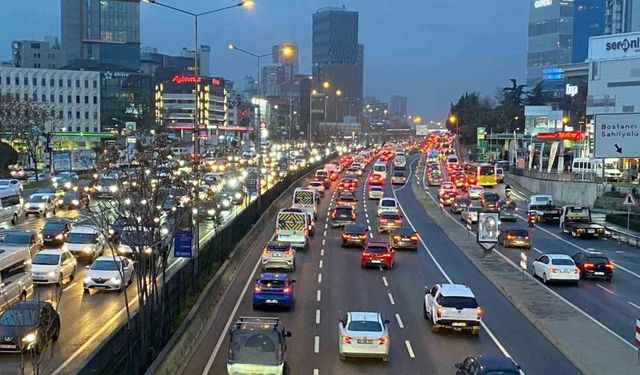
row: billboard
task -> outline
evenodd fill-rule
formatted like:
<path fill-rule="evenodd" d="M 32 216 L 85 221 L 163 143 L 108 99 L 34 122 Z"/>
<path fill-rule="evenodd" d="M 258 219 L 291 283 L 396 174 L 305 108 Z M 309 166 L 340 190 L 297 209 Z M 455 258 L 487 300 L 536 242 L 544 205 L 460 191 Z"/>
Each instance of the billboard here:
<path fill-rule="evenodd" d="M 616 34 L 593 37 L 589 38 L 589 51 L 588 60 L 602 60 L 609 59 L 632 58 L 640 58 L 640 32 L 631 32 L 633 33 Z"/>
<path fill-rule="evenodd" d="M 428 125 L 415 125 L 416 136 L 427 136 L 429 133 L 429 129 Z"/>
<path fill-rule="evenodd" d="M 595 115 L 594 144 L 594 158 L 636 158 L 640 157 L 640 113 L 618 113 L 616 114 L 603 114 Z"/>

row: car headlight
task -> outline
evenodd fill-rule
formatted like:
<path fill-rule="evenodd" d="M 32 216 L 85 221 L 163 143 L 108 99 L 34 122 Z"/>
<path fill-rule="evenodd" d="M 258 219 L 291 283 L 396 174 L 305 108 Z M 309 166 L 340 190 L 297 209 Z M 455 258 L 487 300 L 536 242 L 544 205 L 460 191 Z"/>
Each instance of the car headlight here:
<path fill-rule="evenodd" d="M 128 250 L 124 247 L 119 247 L 118 250 L 119 253 L 122 254 L 126 253 L 127 251 Z"/>
<path fill-rule="evenodd" d="M 51 271 L 47 273 L 47 276 L 50 277 L 55 277 L 56 275 L 57 274 L 53 271 Z"/>
<path fill-rule="evenodd" d="M 102 191 L 103 189 L 103 187 L 99 185 L 97 186 L 96 187 L 97 192 L 98 191 Z"/>
<path fill-rule="evenodd" d="M 37 331 L 36 331 L 26 335 L 22 340 L 23 341 L 28 343 L 32 343 L 36 342 L 37 338 Z"/>
<path fill-rule="evenodd" d="M 239 199 L 243 196 L 238 192 L 237 191 L 234 195 L 234 197 L 237 199 Z"/>
<path fill-rule="evenodd" d="M 223 206 L 228 207 L 230 205 L 230 201 L 229 200 L 225 198 L 222 202 Z"/>
<path fill-rule="evenodd" d="M 109 280 L 109 281 L 114 284 L 119 284 L 121 281 L 119 277 L 114 277 Z"/>
<path fill-rule="evenodd" d="M 144 253 L 147 254 L 151 254 L 152 252 L 152 248 L 150 247 L 148 247 L 144 249 Z"/>
<path fill-rule="evenodd" d="M 69 182 L 65 182 L 64 185 L 65 188 L 67 189 L 71 188 L 71 183 Z"/>
<path fill-rule="evenodd" d="M 87 254 L 92 252 L 92 248 L 89 246 L 85 247 L 82 250 L 82 252 L 87 253 Z"/>
<path fill-rule="evenodd" d="M 79 200 L 75 199 L 70 202 L 74 205 L 77 205 L 75 206 L 79 205 Z"/>
<path fill-rule="evenodd" d="M 115 192 L 114 193 L 118 191 L 118 187 L 113 185 L 109 187 L 109 191 L 111 192 Z"/>
<path fill-rule="evenodd" d="M 56 235 L 55 239 L 60 240 L 62 240 L 64 238 L 63 234 L 59 234 L 57 235 Z"/>
<path fill-rule="evenodd" d="M 210 217 L 211 216 L 215 215 L 215 209 L 209 209 L 208 211 L 207 209 L 207 213 Z"/>
<path fill-rule="evenodd" d="M 40 208 L 45 208 L 45 203 L 39 203 L 38 206 Z"/>
<path fill-rule="evenodd" d="M 115 234 L 115 233 L 114 229 L 110 228 L 108 231 L 109 235 L 111 235 Z"/>

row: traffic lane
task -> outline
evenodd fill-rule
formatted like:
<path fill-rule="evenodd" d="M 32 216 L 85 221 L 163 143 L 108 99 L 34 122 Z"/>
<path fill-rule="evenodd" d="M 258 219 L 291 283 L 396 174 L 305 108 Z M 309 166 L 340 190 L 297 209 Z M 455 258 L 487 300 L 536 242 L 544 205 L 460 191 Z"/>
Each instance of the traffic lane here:
<path fill-rule="evenodd" d="M 410 187 L 396 192 L 402 206 L 423 241 L 427 243 L 432 254 L 454 282 L 463 283 L 470 286 L 484 312 L 483 320 L 496 337 L 517 363 L 521 365 L 525 373 L 534 374 L 556 373 L 561 374 L 581 374 L 578 370 L 500 293 L 490 281 L 485 278 L 456 246 L 433 222 L 422 210 L 416 200 L 425 197 L 415 197 Z M 545 362 L 539 359 L 545 357 Z"/>

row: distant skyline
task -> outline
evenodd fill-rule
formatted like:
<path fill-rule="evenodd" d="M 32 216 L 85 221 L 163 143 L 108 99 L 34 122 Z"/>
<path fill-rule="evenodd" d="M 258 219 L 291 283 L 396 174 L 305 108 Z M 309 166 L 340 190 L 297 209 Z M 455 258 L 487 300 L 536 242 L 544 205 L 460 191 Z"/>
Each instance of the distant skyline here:
<path fill-rule="evenodd" d="M 359 42 L 365 45 L 365 94 L 387 102 L 392 94 L 408 97 L 408 114 L 420 114 L 424 120 L 441 120 L 446 116 L 450 103 L 466 91 L 478 91 L 484 95 L 493 96 L 497 87 L 507 86 L 509 77 L 524 81 L 526 66 L 527 28 L 529 1 L 489 0 L 432 0 L 404 5 L 387 0 L 301 1 L 294 6 L 287 0 L 256 0 L 256 7 L 250 11 L 239 8 L 200 18 L 200 44 L 211 44 L 211 73 L 236 81 L 236 88 L 242 88 L 243 77 L 256 74 L 255 61 L 246 56 L 226 50 L 228 42 L 257 53 L 268 53 L 273 45 L 283 42 L 290 42 L 299 44 L 299 67 L 301 73 L 311 73 L 311 36 L 312 14 L 321 7 L 343 5 L 360 13 Z M 0 60 L 10 60 L 11 40 L 42 39 L 46 36 L 60 36 L 60 2 L 53 0 L 31 0 L 26 2 L 12 2 L 10 7 L 5 5 L 0 13 Z M 141 3 L 141 46 L 156 47 L 162 53 L 178 54 L 183 47 L 193 48 L 193 19 L 149 3 Z M 227 5 L 234 2 L 195 0 L 187 2 L 164 0 L 167 4 L 183 7 L 196 12 Z"/>

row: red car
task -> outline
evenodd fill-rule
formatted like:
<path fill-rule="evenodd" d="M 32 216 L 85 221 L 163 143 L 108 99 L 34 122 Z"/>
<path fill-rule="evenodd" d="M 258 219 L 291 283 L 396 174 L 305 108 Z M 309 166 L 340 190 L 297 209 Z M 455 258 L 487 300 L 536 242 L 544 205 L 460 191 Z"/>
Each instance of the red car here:
<path fill-rule="evenodd" d="M 389 246 L 386 242 L 369 242 L 362 252 L 361 257 L 361 267 L 365 268 L 369 266 L 374 266 L 385 267 L 388 269 L 392 269 L 395 262 L 395 250 Z"/>
<path fill-rule="evenodd" d="M 381 175 L 376 173 L 372 173 L 369 177 L 368 181 L 369 185 L 384 185 L 385 180 L 384 179 Z"/>
<path fill-rule="evenodd" d="M 357 185 L 355 180 L 353 179 L 347 178 L 343 178 L 338 185 L 338 192 L 345 191 L 355 192 L 356 188 Z"/>

